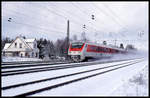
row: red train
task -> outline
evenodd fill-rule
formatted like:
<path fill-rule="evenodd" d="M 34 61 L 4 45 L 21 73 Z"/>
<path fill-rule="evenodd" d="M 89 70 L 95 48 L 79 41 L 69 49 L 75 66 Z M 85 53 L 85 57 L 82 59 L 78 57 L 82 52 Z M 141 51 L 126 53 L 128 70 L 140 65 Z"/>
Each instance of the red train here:
<path fill-rule="evenodd" d="M 119 53 L 125 53 L 126 51 L 125 49 L 112 46 L 105 45 L 101 44 L 94 43 L 84 42 L 74 42 L 70 44 L 68 52 L 68 56 L 69 54 L 71 58 L 73 61 L 81 61 L 88 60 L 90 58 L 99 58 L 106 57 L 110 57 L 114 54 Z"/>

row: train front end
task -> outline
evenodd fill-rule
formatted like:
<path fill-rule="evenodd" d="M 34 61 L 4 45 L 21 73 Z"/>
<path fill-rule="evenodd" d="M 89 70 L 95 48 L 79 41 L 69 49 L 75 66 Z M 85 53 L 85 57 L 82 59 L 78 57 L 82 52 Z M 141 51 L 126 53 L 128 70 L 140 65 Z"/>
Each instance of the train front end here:
<path fill-rule="evenodd" d="M 71 59 L 76 62 L 79 62 L 84 60 L 83 51 L 85 43 L 81 42 L 74 42 L 70 44 L 68 52 L 68 55 L 70 55 Z"/>

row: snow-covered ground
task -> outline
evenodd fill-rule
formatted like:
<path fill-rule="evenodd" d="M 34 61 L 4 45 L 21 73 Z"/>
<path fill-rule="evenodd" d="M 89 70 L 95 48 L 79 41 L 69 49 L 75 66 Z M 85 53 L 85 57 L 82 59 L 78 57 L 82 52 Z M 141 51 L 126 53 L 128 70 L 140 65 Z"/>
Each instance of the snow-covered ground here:
<path fill-rule="evenodd" d="M 149 87 L 148 82 L 148 65 L 147 65 L 142 69 L 140 70 L 142 71 L 140 71 L 129 79 L 127 80 L 122 80 L 123 84 L 119 87 L 114 90 L 111 94 L 111 95 L 116 96 L 147 96 L 149 95 L 148 92 Z"/>
<path fill-rule="evenodd" d="M 120 54 L 109 59 L 122 59 L 144 57 L 144 61 L 119 69 L 100 75 L 83 80 L 60 87 L 51 90 L 43 91 L 43 92 L 32 95 L 33 96 L 148 96 L 148 53 L 144 52 L 139 52 L 131 55 L 132 54 L 128 55 L 127 54 L 123 56 L 121 55 Z M 2 77 L 2 87 L 22 83 L 38 80 L 63 75 L 89 70 L 106 66 L 114 65 L 115 64 L 119 64 L 128 61 L 123 61 L 121 62 L 117 62 L 87 66 L 74 68 L 57 70 L 53 71 L 47 71 L 34 73 L 19 75 L 10 76 Z M 19 94 L 46 87 L 56 83 L 60 83 L 67 80 L 72 80 L 72 79 L 81 77 L 89 75 L 94 73 L 92 72 L 88 72 L 90 73 L 86 73 L 79 75 L 72 76 L 56 80 L 50 81 L 46 81 L 41 83 L 37 83 L 29 85 L 11 89 L 2 91 L 2 96 L 11 96 Z M 142 73 L 142 78 L 139 78 L 143 81 L 144 81 L 142 85 L 137 85 L 138 81 L 137 82 L 133 81 L 138 78 L 140 73 L 140 76 Z M 107 70 L 105 69 L 99 71 L 98 70 L 94 72 L 95 73 Z M 102 59 L 100 60 L 104 61 L 107 59 Z"/>
<path fill-rule="evenodd" d="M 118 88 L 119 87 L 123 85 L 122 80 L 127 80 L 136 74 L 140 71 L 142 70 L 139 70 L 145 66 L 142 65 L 145 65 L 147 61 L 145 61 L 140 63 L 120 69 L 107 73 L 104 74 L 99 76 L 94 77 L 78 82 L 58 88 L 46 91 L 33 95 L 34 96 L 113 96 L 112 92 Z M 145 91 L 148 92 L 148 88 L 149 87 L 145 88 Z M 118 96 L 120 94 L 115 94 L 115 96 Z M 148 94 L 144 95 L 147 96 L 147 95 Z M 124 95 L 123 93 L 122 96 Z M 146 81 L 148 81 L 147 79 Z M 134 96 L 136 96 L 135 94 Z"/>
<path fill-rule="evenodd" d="M 34 58 L 28 58 L 14 57 L 2 57 L 2 62 L 15 62 L 28 61 L 42 61 L 42 59 Z"/>
<path fill-rule="evenodd" d="M 122 62 L 117 62 L 105 64 L 101 64 L 97 65 L 88 66 L 81 68 L 83 67 L 68 69 L 59 70 L 43 72 L 38 73 L 34 73 L 23 75 L 14 76 L 2 77 L 3 78 L 2 81 L 2 86 L 6 86 L 10 85 L 17 84 L 25 82 L 27 82 L 35 80 L 43 79 L 47 77 L 47 78 L 63 75 L 69 74 L 71 73 L 84 71 L 98 68 L 109 66 L 116 64 L 124 63 L 126 62 L 130 62 L 128 61 L 120 61 Z M 53 85 L 57 83 L 61 83 L 66 81 L 67 80 L 69 81 L 70 80 L 78 78 L 89 75 L 96 73 L 105 71 L 109 69 L 113 69 L 111 68 L 105 68 L 107 69 L 103 69 L 92 72 L 85 73 L 77 75 L 64 78 L 56 80 L 43 82 L 41 83 L 37 83 L 30 85 L 26 86 L 22 86 L 17 88 L 10 89 L 5 91 L 2 91 L 2 95 L 8 96 L 7 95 L 11 96 L 20 94 L 25 92 L 29 92 L 29 91 L 38 89 L 49 86 Z M 121 66 L 126 65 L 124 64 L 120 65 L 118 66 Z M 45 95 L 49 96 L 51 95 L 47 94 Z M 69 89 L 68 87 L 68 90 L 66 90 L 67 93 Z M 79 84 L 78 87 L 80 88 Z M 132 61 L 131 59 L 130 61 Z M 117 65 L 116 67 L 118 67 Z M 84 81 L 83 82 L 84 84 Z"/>

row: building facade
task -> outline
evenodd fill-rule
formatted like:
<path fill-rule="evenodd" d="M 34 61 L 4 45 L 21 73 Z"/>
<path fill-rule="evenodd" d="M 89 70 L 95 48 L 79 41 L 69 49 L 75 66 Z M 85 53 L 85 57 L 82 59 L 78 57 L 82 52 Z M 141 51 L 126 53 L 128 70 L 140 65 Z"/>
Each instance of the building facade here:
<path fill-rule="evenodd" d="M 35 58 L 39 58 L 39 49 L 37 47 L 37 43 L 36 39 L 25 39 L 19 36 L 11 43 L 6 43 L 3 50 L 2 51 L 2 55 L 5 56 L 18 57 L 22 57 Z"/>

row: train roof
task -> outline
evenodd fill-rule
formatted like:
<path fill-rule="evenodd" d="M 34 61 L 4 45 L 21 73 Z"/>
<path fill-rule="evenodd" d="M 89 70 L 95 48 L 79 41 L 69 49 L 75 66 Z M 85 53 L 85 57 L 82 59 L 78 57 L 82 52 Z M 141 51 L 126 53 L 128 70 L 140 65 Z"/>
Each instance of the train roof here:
<path fill-rule="evenodd" d="M 108 48 L 117 49 L 115 50 L 125 51 L 125 49 L 120 48 L 116 46 L 109 44 L 110 45 L 106 45 L 99 43 L 87 42 L 85 42 L 85 43 L 93 45 L 96 45 Z"/>
<path fill-rule="evenodd" d="M 105 45 L 100 43 L 88 42 L 79 41 L 75 41 L 70 43 L 84 43 L 92 45 L 102 46 L 103 47 L 110 48 L 122 51 L 125 51 L 125 49 L 120 48 L 116 46 L 109 44 L 110 45 Z"/>

